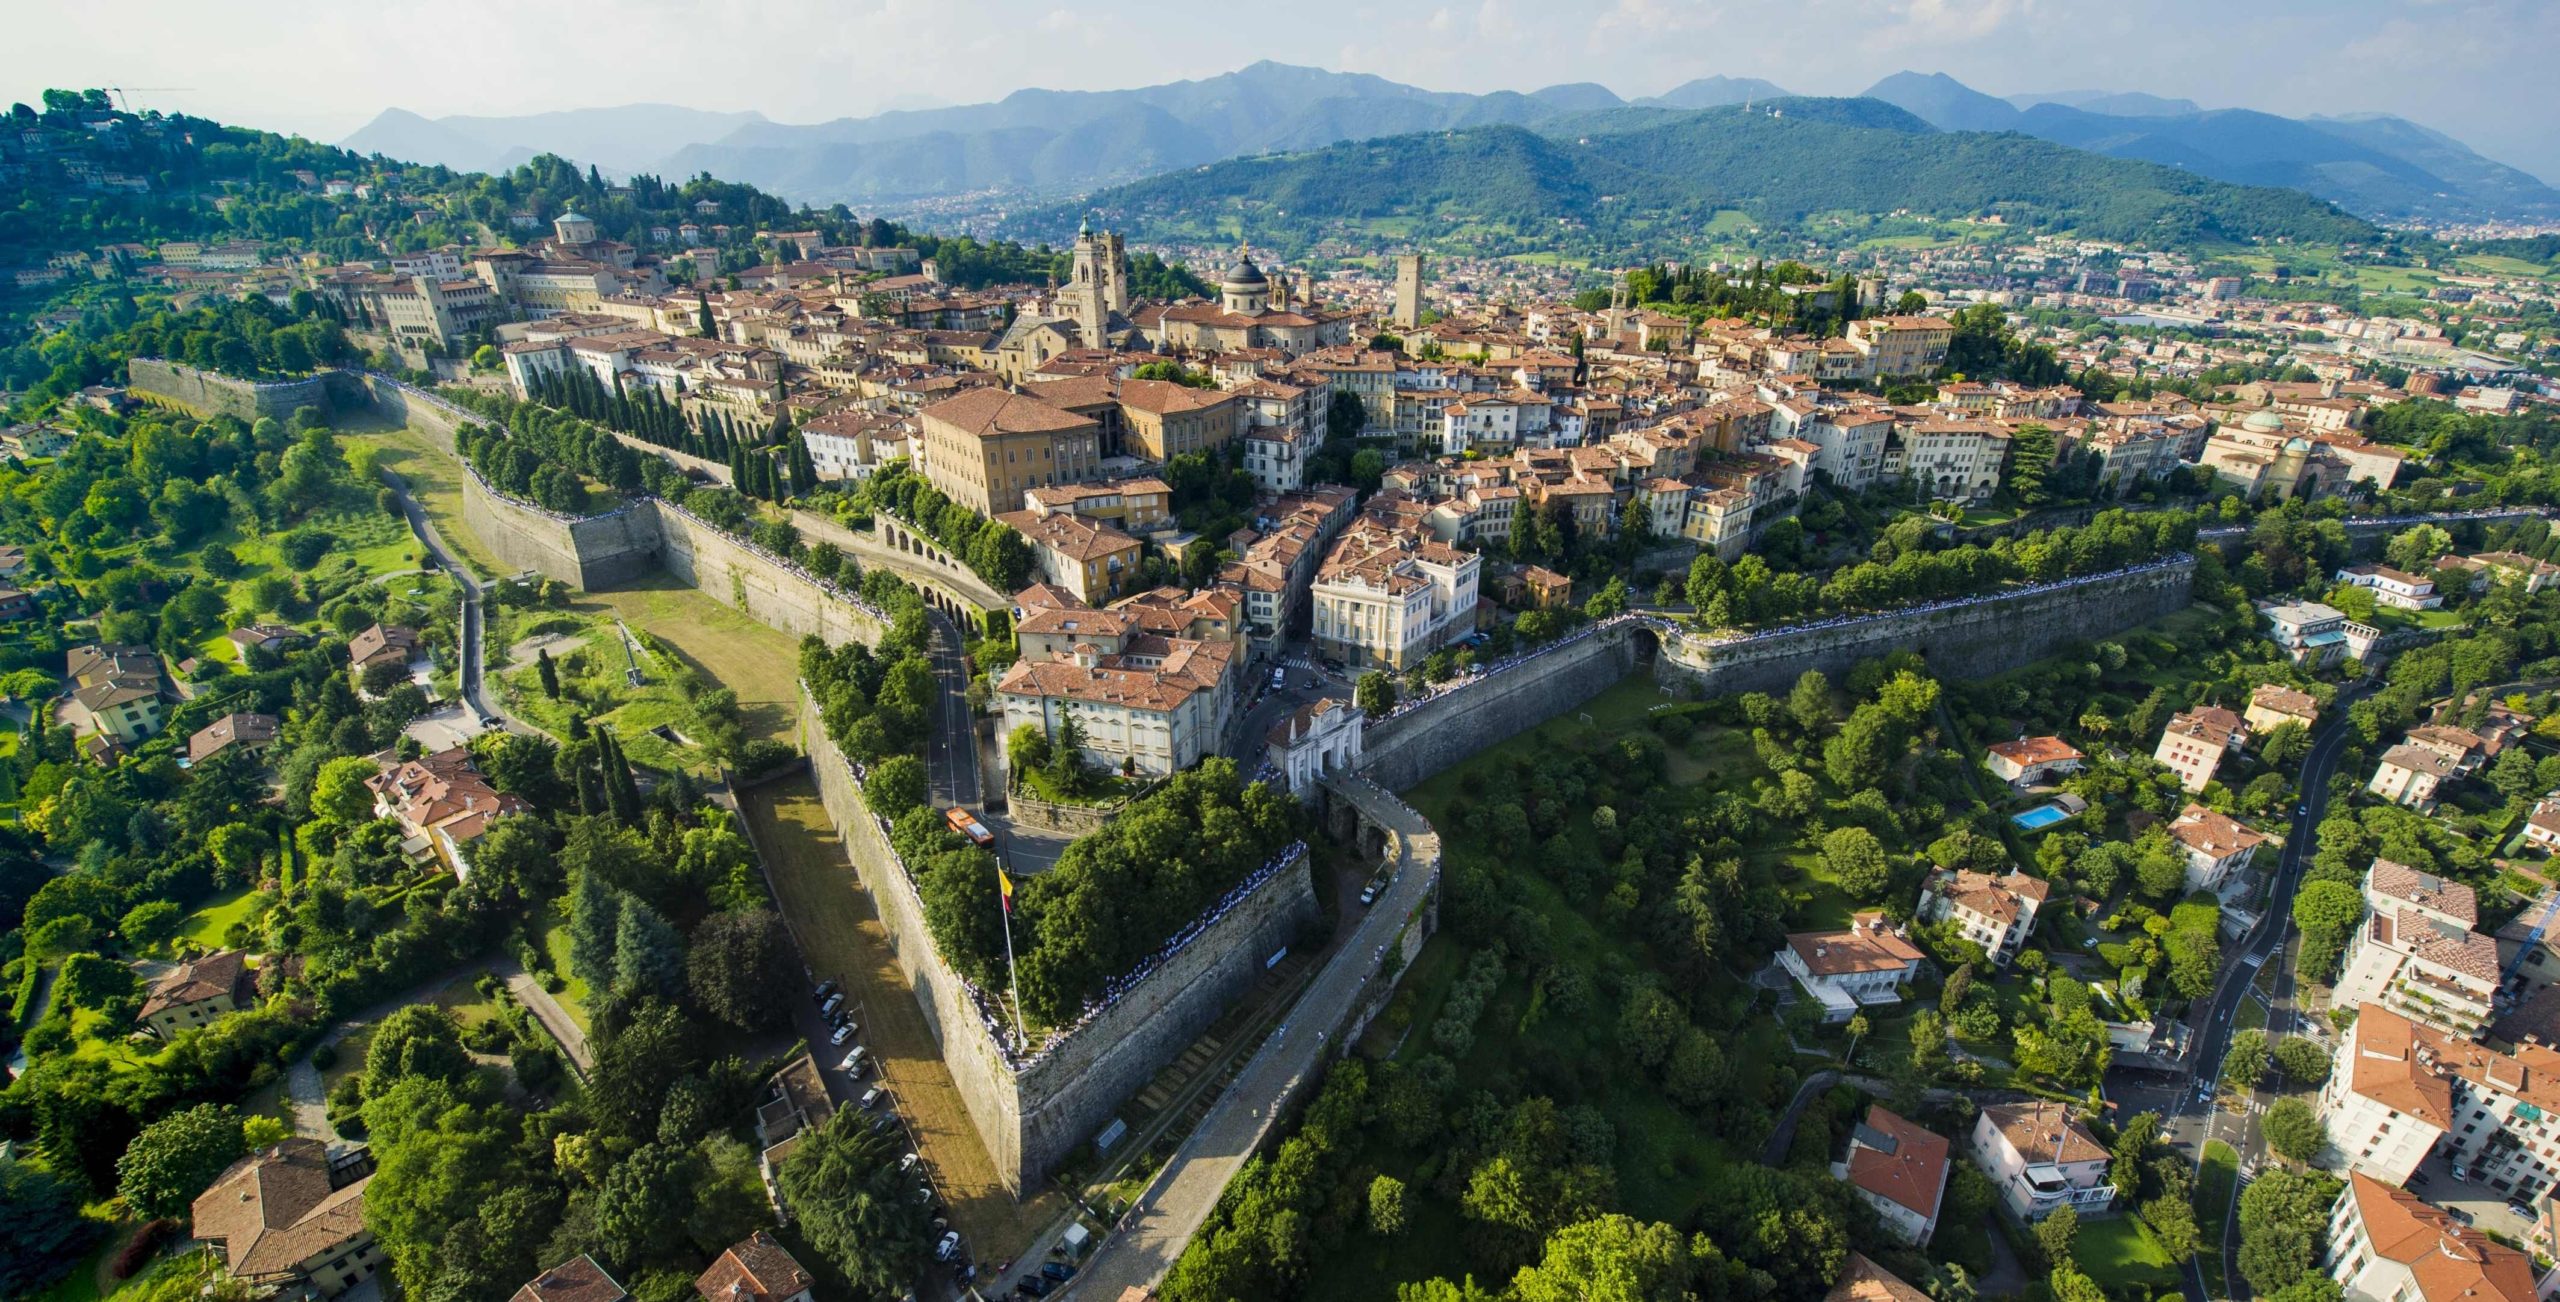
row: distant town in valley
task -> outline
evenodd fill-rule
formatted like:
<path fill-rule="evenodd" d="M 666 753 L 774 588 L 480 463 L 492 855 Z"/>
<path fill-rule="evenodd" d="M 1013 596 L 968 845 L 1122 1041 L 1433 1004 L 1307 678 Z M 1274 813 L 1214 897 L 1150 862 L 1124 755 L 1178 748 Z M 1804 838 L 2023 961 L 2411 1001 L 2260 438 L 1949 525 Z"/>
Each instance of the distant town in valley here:
<path fill-rule="evenodd" d="M 2560 191 L 2399 116 L 2287 117 L 2132 91 L 2000 97 L 1913 72 L 1841 99 L 1720 75 L 1638 99 L 1585 83 L 1479 96 L 1266 61 L 1207 79 L 796 124 L 658 105 L 444 119 L 393 108 L 338 145 L 154 107 L 159 90 L 26 88 L 0 139 L 0 1297 L 53 1302 L 959 1302 L 1979 1302 L 2540 1302 L 2560 1274 Z"/>

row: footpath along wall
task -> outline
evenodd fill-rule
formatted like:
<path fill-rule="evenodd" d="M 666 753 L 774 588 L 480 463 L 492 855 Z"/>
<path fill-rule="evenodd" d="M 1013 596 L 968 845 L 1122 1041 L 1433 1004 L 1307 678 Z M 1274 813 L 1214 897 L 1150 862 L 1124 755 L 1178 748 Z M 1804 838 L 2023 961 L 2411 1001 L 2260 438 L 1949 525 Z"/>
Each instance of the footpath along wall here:
<path fill-rule="evenodd" d="M 1254 984 L 1270 954 L 1298 942 L 1318 920 L 1311 875 L 1303 853 L 1267 877 L 1094 1016 L 1026 1056 L 1010 1052 L 962 977 L 943 960 L 931 936 L 917 889 L 860 789 L 854 768 L 829 737 L 804 689 L 800 709 L 800 736 L 828 810 L 1000 1178 L 1017 1198 L 1038 1186 L 1063 1157 L 1106 1127 L 1115 1112 Z"/>

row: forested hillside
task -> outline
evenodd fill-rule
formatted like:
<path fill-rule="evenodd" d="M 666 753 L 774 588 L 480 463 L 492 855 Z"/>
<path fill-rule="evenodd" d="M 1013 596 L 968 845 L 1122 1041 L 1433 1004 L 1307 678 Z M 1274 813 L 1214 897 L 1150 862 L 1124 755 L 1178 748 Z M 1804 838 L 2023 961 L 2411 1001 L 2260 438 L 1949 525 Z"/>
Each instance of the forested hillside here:
<path fill-rule="evenodd" d="M 1885 212 L 1903 209 L 1942 218 L 1997 215 L 2012 224 L 2176 247 L 2282 240 L 2327 243 L 2377 238 L 2372 226 L 2298 192 L 2227 185 L 2158 165 L 2103 157 L 2020 136 L 1933 132 L 1910 115 L 1870 101 L 1788 100 L 1774 109 L 1709 111 L 1639 128 L 1551 137 L 1513 126 L 1402 136 L 1301 153 L 1241 159 L 1104 191 L 1084 206 L 1142 238 L 1203 234 L 1222 220 L 1243 225 L 1264 242 L 1302 242 L 1341 224 L 1403 217 L 1517 233 L 1582 228 L 1601 244 L 1633 244 L 1662 229 L 1707 221 L 1718 209 L 1738 209 L 1767 225 L 1787 225 L 1828 211 Z M 1022 216 L 1015 228 L 1041 234 L 1073 223 L 1068 209 Z"/>

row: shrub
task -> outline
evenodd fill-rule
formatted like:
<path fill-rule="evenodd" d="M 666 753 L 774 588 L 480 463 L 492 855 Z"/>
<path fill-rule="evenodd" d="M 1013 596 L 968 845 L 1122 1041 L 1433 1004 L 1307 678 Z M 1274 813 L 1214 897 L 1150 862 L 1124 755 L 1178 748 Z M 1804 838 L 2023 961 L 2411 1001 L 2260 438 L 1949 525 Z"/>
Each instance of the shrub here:
<path fill-rule="evenodd" d="M 129 1279 L 150 1263 L 177 1229 L 178 1223 L 173 1219 L 161 1218 L 145 1222 L 116 1254 L 110 1266 L 111 1277 L 117 1280 Z"/>

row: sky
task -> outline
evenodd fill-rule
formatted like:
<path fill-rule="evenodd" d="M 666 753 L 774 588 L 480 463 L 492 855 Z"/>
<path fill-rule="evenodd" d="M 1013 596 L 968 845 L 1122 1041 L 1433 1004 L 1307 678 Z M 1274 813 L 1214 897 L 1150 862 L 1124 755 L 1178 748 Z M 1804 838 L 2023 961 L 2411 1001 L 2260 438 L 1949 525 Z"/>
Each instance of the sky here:
<path fill-rule="evenodd" d="M 2552 0 L 1454 0 L 1297 0 L 1285 6 L 1170 0 L 1065 5 L 1053 0 L 589 0 L 573 5 L 465 0 L 112 0 L 25 6 L 0 49 L 0 97 L 33 102 L 43 87 L 126 86 L 134 103 L 335 141 L 393 105 L 424 114 L 510 114 L 654 100 L 804 123 L 901 107 L 993 100 L 1023 86 L 1096 91 L 1210 76 L 1262 59 L 1376 74 L 1431 89 L 1479 92 L 1594 80 L 1632 98 L 1708 74 L 1761 77 L 1801 94 L 1855 94 L 1895 70 L 1942 71 L 1991 94 L 2089 89 L 2131 90 L 2294 115 L 2392 112 L 2453 135 L 2488 155 L 2560 183 L 2560 129 L 2547 53 L 2560 45 L 2560 4 Z"/>

